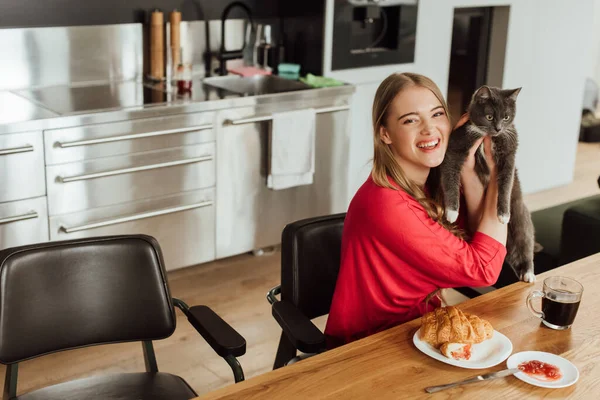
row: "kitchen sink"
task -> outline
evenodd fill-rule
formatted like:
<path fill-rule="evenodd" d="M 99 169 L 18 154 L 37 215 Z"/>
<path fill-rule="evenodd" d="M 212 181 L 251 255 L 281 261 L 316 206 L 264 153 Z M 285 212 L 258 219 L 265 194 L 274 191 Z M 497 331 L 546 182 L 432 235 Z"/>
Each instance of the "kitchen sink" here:
<path fill-rule="evenodd" d="M 252 96 L 278 93 L 301 90 L 310 89 L 310 86 L 301 82 L 287 79 L 274 75 L 260 75 L 249 77 L 243 77 L 235 75 L 236 76 L 211 77 L 203 79 L 203 84 L 222 89 L 245 96 Z"/>

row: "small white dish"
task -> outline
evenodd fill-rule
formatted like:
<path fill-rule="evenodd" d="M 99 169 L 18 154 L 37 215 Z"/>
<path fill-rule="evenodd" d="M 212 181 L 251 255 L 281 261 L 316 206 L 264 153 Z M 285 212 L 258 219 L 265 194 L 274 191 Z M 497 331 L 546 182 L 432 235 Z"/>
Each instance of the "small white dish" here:
<path fill-rule="evenodd" d="M 526 351 L 513 354 L 507 360 L 507 368 L 518 368 L 519 364 L 530 361 L 535 360 L 554 365 L 560 369 L 562 377 L 555 381 L 545 381 L 529 375 L 523 372 L 519 372 L 514 375 L 517 378 L 532 385 L 547 388 L 561 388 L 570 386 L 577 382 L 579 376 L 579 372 L 576 366 L 569 361 L 562 357 L 551 353 L 536 351 Z"/>
<path fill-rule="evenodd" d="M 471 358 L 468 360 L 457 360 L 446 357 L 437 349 L 426 342 L 421 340 L 419 335 L 420 329 L 415 332 L 413 338 L 413 342 L 420 351 L 429 356 L 444 363 L 463 368 L 472 369 L 485 369 L 500 364 L 509 357 L 512 352 L 513 348 L 511 341 L 504 335 L 497 331 L 494 331 L 493 337 L 481 343 L 471 345 Z"/>

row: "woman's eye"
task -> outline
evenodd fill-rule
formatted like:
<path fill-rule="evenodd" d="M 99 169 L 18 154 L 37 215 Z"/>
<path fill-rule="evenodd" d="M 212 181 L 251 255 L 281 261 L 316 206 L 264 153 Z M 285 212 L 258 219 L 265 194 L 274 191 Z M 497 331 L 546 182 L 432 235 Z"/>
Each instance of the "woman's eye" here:
<path fill-rule="evenodd" d="M 486 118 L 487 120 L 492 121 L 494 118 L 492 115 L 488 114 L 487 113 Z"/>
<path fill-rule="evenodd" d="M 441 112 L 437 112 L 432 116 L 434 117 L 443 116 L 444 114 L 444 112 L 440 111 Z"/>
<path fill-rule="evenodd" d="M 508 121 L 510 118 L 509 114 L 508 116 L 507 114 L 503 119 L 504 121 Z"/>
<path fill-rule="evenodd" d="M 404 124 L 409 124 L 415 122 L 415 120 L 413 119 L 406 119 L 404 122 Z"/>

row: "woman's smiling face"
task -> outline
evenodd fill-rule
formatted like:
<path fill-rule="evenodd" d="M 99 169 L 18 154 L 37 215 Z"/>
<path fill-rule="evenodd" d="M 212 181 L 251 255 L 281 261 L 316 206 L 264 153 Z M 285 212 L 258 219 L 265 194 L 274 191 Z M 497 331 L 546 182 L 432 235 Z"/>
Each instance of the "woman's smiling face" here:
<path fill-rule="evenodd" d="M 450 122 L 442 105 L 433 92 L 426 88 L 414 85 L 402 90 L 394 99 L 388 108 L 386 121 L 380 131 L 380 137 L 383 142 L 389 145 L 396 159 L 408 178 L 423 185 L 431 168 L 439 166 L 442 162 L 446 151 L 451 128 Z"/>

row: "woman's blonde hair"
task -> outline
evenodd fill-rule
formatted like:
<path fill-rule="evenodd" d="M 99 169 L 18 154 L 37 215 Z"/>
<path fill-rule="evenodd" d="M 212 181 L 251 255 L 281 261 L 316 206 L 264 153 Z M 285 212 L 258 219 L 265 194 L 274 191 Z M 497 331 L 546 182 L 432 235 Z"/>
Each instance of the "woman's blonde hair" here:
<path fill-rule="evenodd" d="M 439 100 L 449 120 L 450 116 L 447 105 L 437 85 L 430 79 L 422 75 L 413 73 L 402 73 L 389 75 L 379 86 L 375 95 L 372 112 L 374 140 L 374 153 L 373 166 L 371 175 L 374 182 L 379 186 L 396 190 L 399 189 L 388 180 L 388 175 L 403 190 L 418 201 L 422 205 L 429 216 L 458 237 L 464 237 L 464 233 L 453 224 L 448 223 L 444 217 L 443 197 L 440 185 L 439 167 L 431 168 L 426 184 L 429 196 L 425 194 L 424 189 L 408 178 L 395 158 L 389 145 L 382 141 L 380 135 L 381 127 L 384 127 L 388 116 L 388 109 L 398 94 L 408 87 L 417 86 L 429 89 Z"/>

